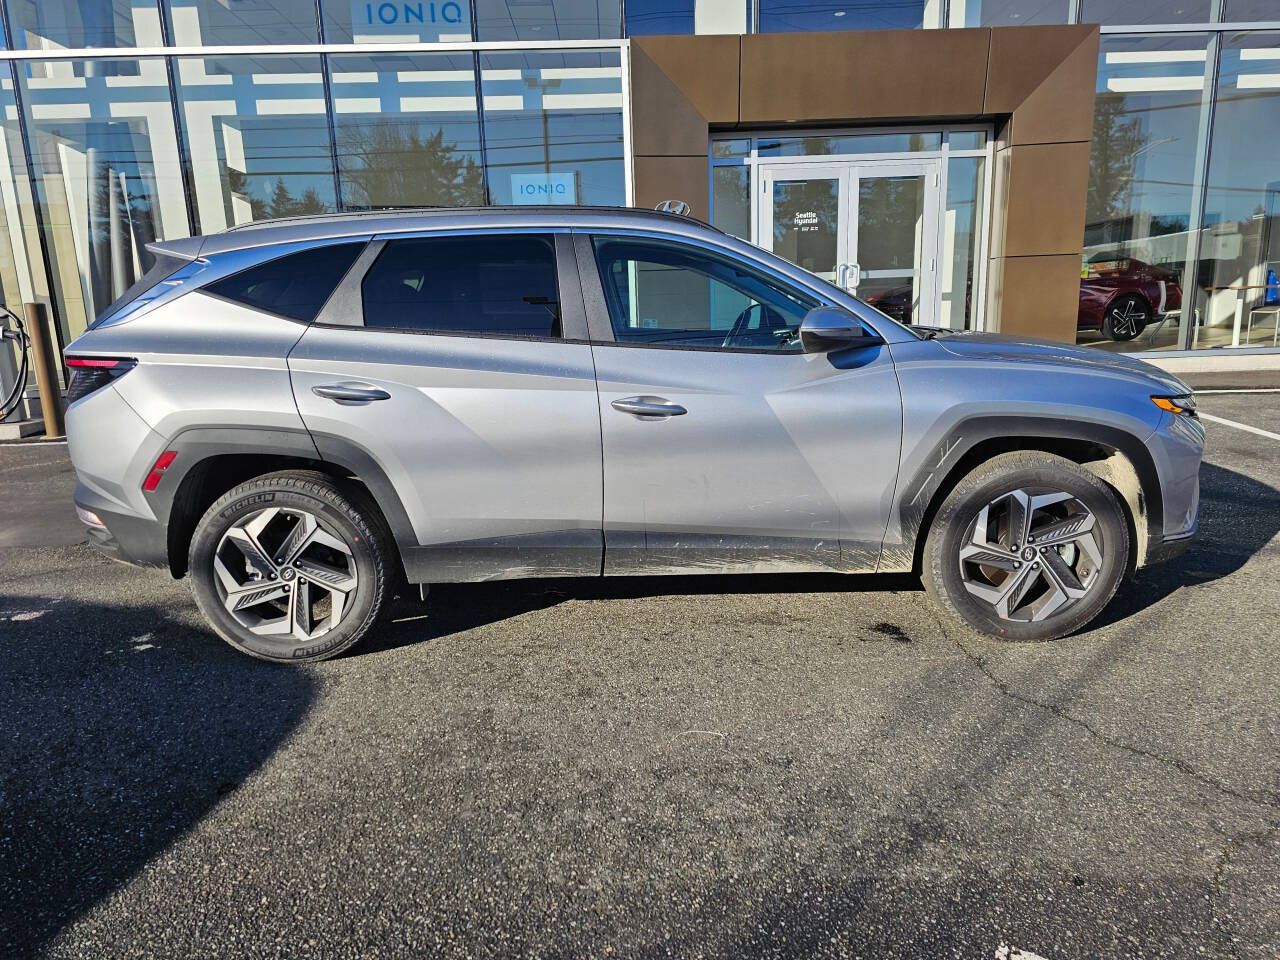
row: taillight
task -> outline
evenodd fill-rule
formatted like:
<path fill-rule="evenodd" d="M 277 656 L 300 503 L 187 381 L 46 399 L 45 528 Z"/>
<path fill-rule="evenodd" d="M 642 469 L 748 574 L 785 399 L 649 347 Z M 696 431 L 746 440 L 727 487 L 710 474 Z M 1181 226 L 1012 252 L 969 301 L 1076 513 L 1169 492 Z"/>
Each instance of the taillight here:
<path fill-rule="evenodd" d="M 73 357 L 66 357 L 67 366 L 72 370 L 72 376 L 67 391 L 67 403 L 71 404 L 105 386 L 131 369 L 137 364 L 133 358 L 105 357 Z"/>
<path fill-rule="evenodd" d="M 151 470 L 142 484 L 142 490 L 149 492 L 154 491 L 161 481 L 163 474 L 175 460 L 177 455 L 176 451 L 165 451 L 156 459 Z"/>

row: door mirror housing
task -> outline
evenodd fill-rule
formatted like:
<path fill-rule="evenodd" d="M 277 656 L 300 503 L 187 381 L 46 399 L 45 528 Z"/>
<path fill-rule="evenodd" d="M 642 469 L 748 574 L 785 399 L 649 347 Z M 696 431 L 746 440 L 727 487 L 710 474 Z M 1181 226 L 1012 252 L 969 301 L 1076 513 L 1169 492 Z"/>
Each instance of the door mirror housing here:
<path fill-rule="evenodd" d="M 879 342 L 879 338 L 867 331 L 860 321 L 851 313 L 838 307 L 828 306 L 818 306 L 808 311 L 804 317 L 799 328 L 800 339 L 803 350 L 807 353 L 823 352 Z"/>

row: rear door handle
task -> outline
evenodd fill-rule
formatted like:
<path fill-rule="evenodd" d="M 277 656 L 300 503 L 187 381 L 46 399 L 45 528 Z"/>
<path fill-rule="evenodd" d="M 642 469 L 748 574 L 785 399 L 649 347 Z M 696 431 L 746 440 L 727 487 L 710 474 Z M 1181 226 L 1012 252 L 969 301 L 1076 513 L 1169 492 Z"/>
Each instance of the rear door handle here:
<path fill-rule="evenodd" d="M 674 416 L 686 415 L 687 411 L 685 407 L 668 401 L 664 398 L 653 396 L 635 396 L 612 401 L 611 406 L 618 411 L 631 414 L 641 419 L 664 419 Z"/>
<path fill-rule="evenodd" d="M 350 382 L 342 383 L 312 386 L 311 391 L 317 396 L 333 400 L 340 404 L 347 405 L 358 405 L 367 403 L 371 401 L 389 399 L 390 395 L 387 391 L 365 384 Z"/>

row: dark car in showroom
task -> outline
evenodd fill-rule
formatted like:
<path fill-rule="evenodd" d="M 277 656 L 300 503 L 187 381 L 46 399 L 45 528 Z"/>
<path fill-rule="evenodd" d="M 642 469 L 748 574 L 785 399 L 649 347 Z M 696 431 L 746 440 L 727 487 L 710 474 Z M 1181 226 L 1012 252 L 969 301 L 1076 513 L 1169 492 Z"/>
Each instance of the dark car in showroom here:
<path fill-rule="evenodd" d="M 1107 340 L 1128 341 L 1138 337 L 1153 319 L 1180 309 L 1182 297 L 1178 274 L 1170 268 L 1153 265 L 1134 258 L 1118 258 L 1109 255 L 1086 264 L 1082 272 L 1079 295 L 1078 330 L 1098 330 Z M 913 320 L 913 287 L 910 283 L 865 295 L 865 301 L 899 322 L 910 324 Z"/>
<path fill-rule="evenodd" d="M 1177 272 L 1170 268 L 1155 265 L 1130 257 L 1107 256 L 1087 262 L 1082 272 L 1079 294 L 1078 330 L 1098 330 L 1105 339 L 1127 341 L 1136 338 L 1153 319 L 1181 308 L 1182 295 Z"/>

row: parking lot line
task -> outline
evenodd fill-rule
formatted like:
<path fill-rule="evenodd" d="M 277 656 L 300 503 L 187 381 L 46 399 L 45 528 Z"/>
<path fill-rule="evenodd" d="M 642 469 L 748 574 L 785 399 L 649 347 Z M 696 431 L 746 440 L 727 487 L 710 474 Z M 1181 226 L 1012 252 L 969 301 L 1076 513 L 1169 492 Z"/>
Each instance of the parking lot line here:
<path fill-rule="evenodd" d="M 1199 415 L 1201 419 L 1228 426 L 1244 431 L 1265 437 L 1275 440 L 1280 441 L 1280 434 L 1275 433 L 1245 424 L 1208 414 L 1201 411 Z"/>
<path fill-rule="evenodd" d="M 1280 388 L 1218 388 L 1216 389 L 1204 389 L 1194 390 L 1195 395 L 1226 394 L 1251 394 L 1255 393 L 1264 394 L 1271 394 L 1280 393 Z"/>

